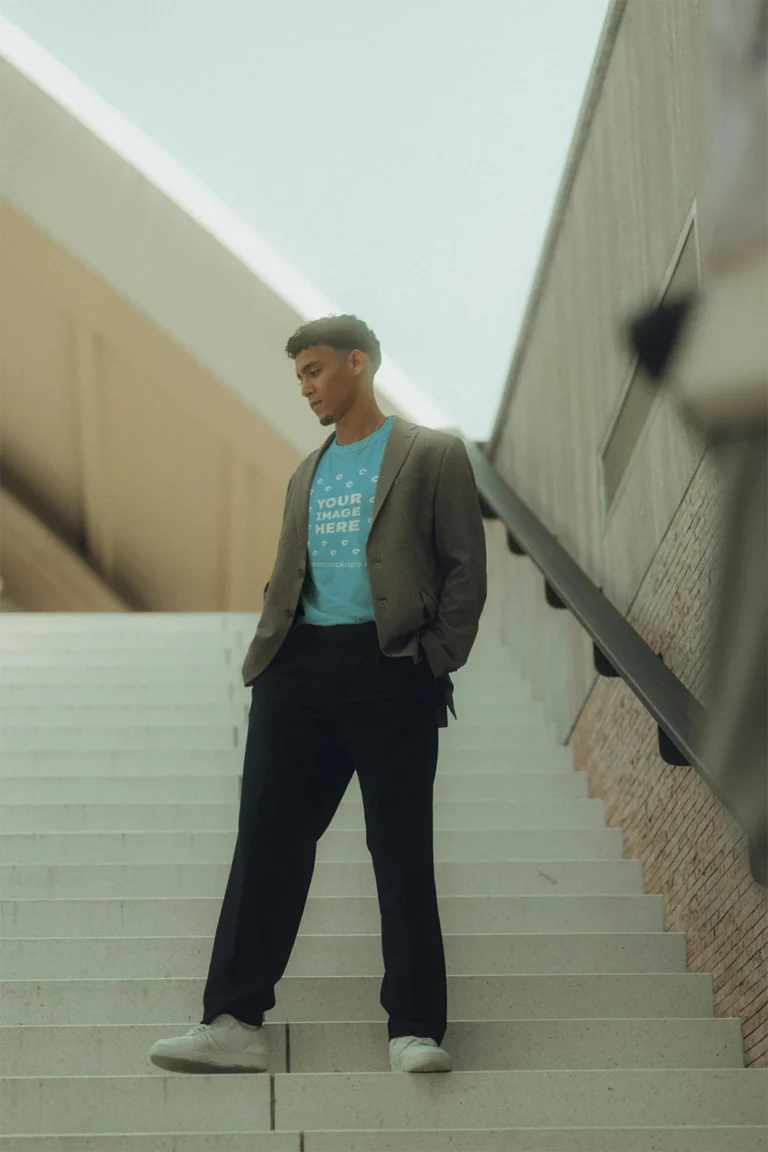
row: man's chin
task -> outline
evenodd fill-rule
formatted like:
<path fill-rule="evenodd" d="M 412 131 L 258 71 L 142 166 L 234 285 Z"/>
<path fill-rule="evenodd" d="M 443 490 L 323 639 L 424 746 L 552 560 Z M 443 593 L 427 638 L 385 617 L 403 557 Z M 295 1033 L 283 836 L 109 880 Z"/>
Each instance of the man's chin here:
<path fill-rule="evenodd" d="M 319 417 L 319 422 L 322 427 L 327 427 L 333 425 L 335 422 L 333 415 L 326 414 Z"/>

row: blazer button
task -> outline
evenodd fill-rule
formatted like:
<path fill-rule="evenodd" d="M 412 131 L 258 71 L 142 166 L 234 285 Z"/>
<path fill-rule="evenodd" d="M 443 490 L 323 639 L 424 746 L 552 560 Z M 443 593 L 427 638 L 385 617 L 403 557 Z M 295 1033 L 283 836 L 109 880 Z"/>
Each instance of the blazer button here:
<path fill-rule="evenodd" d="M 303 578 L 305 575 L 305 569 L 301 567 L 298 571 L 298 575 Z"/>
<path fill-rule="evenodd" d="M 382 595 L 377 595 L 376 599 L 377 599 L 378 602 L 383 602 L 387 600 L 387 597 Z"/>
<path fill-rule="evenodd" d="M 290 608 L 286 608 L 285 611 L 285 615 L 291 617 L 295 614 L 293 612 Z"/>

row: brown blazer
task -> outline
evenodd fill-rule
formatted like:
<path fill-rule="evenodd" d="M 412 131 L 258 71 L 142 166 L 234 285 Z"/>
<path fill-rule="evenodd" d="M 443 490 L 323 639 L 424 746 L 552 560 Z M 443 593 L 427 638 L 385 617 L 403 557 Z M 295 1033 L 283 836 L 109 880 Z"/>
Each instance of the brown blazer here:
<path fill-rule="evenodd" d="M 473 472 L 463 442 L 457 437 L 394 418 L 379 474 L 367 551 L 368 570 L 380 647 L 386 656 L 426 657 L 435 676 L 444 681 L 446 703 L 453 707 L 449 673 L 465 665 L 475 639 L 486 594 L 486 559 L 485 536 Z M 247 687 L 270 665 L 291 628 L 300 602 L 308 565 L 307 554 L 310 490 L 319 459 L 333 436 L 300 464 L 289 483 L 278 551 L 258 627 L 243 666 L 243 680 Z"/>

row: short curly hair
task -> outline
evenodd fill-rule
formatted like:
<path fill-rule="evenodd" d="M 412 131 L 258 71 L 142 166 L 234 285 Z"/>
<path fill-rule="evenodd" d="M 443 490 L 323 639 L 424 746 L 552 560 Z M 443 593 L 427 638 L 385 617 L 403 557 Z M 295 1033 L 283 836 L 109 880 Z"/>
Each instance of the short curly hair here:
<path fill-rule="evenodd" d="M 362 351 L 369 357 L 375 373 L 381 365 L 382 357 L 379 341 L 374 333 L 364 322 L 354 315 L 331 315 L 304 324 L 288 340 L 285 350 L 290 359 L 295 360 L 298 354 L 310 347 L 321 345 L 332 348 L 336 352 Z"/>

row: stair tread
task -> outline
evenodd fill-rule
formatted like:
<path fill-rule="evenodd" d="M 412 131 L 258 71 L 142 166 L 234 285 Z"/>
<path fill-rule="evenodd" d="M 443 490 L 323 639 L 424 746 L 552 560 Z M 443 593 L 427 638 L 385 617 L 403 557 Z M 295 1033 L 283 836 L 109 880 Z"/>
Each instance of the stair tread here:
<path fill-rule="evenodd" d="M 445 1044 L 455 1052 L 458 1070 L 450 1077 L 398 1077 L 389 1072 L 379 993 L 381 965 L 378 914 L 358 791 L 351 791 L 319 849 L 317 872 L 298 942 L 267 1027 L 274 1076 L 173 1077 L 147 1064 L 151 1040 L 185 1030 L 197 1009 L 234 840 L 248 696 L 239 680 L 239 663 L 258 619 L 257 614 L 143 618 L 139 626 L 117 614 L 112 621 L 73 617 L 12 623 L 9 643 L 0 646 L 5 800 L 1 840 L 4 901 L 2 1009 L 0 1040 L 27 1073 L 3 1079 L 6 1152 L 210 1152 L 212 1137 L 218 1152 L 650 1152 L 756 1152 L 764 1147 L 768 1078 L 740 1066 L 743 1054 L 739 1022 L 712 1017 L 712 977 L 685 972 L 685 936 L 663 933 L 663 898 L 643 893 L 640 866 L 622 858 L 622 832 L 605 826 L 603 801 L 589 798 L 586 776 L 573 772 L 573 753 L 556 742 L 548 719 L 489 631 L 477 645 L 475 668 L 455 677 L 460 720 L 442 732 L 436 803 L 435 851 L 453 1010 Z M 47 1117 L 63 1134 L 33 1135 Z"/>

